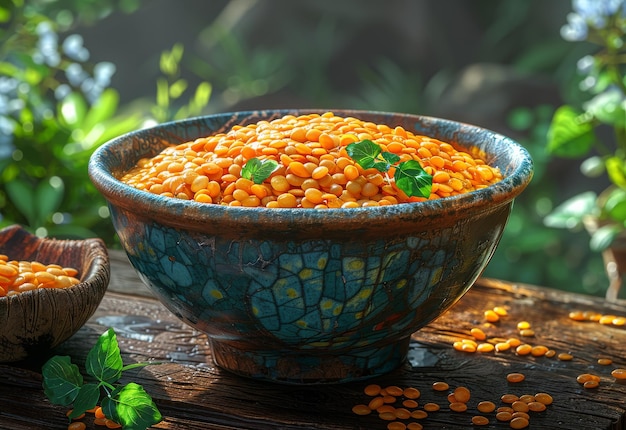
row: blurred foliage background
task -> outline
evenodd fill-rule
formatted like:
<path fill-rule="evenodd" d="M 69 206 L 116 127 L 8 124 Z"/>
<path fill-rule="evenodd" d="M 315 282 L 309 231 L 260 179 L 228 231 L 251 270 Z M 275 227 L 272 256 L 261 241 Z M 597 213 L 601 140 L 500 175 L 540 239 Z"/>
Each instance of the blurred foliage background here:
<path fill-rule="evenodd" d="M 502 241 L 484 275 L 603 296 L 607 285 L 600 256 L 589 252 L 587 233 L 545 228 L 542 218 L 557 204 L 582 189 L 602 188 L 607 184 L 579 184 L 578 164 L 549 158 L 545 151 L 546 131 L 555 108 L 565 101 L 575 102 L 578 96 L 575 64 L 587 47 L 564 42 L 559 33 L 571 8 L 570 0 L 504 2 L 496 0 L 389 0 L 361 0 L 301 2 L 286 0 L 187 0 L 181 3 L 162 0 L 0 0 L 0 226 L 18 223 L 43 236 L 68 237 L 101 237 L 112 247 L 118 246 L 105 204 L 88 179 L 86 165 L 92 150 L 112 137 L 152 123 L 209 113 L 264 108 L 346 108 L 406 112 L 443 117 L 487 127 L 516 139 L 530 151 L 535 163 L 535 179 L 517 201 Z"/>

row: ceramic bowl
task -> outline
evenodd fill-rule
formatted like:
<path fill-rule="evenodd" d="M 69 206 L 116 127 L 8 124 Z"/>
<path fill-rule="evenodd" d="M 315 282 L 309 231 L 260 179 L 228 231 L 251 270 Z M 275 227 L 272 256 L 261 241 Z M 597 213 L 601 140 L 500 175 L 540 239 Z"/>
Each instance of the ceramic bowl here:
<path fill-rule="evenodd" d="M 9 260 L 26 261 L 35 261 L 45 264 L 56 264 L 77 269 L 80 283 L 66 288 L 52 289 L 44 288 L 23 292 L 15 295 L 0 297 L 0 362 L 11 362 L 30 358 L 45 357 L 49 350 L 66 340 L 78 331 L 88 320 L 101 302 L 107 288 L 110 274 L 109 261 L 106 247 L 100 239 L 70 240 L 59 240 L 34 236 L 18 225 L 0 229 L 0 253 L 8 256 Z"/>
<path fill-rule="evenodd" d="M 186 323 L 208 335 L 216 365 L 242 375 L 287 383 L 343 382 L 383 374 L 397 368 L 406 358 L 410 335 L 442 314 L 466 293 L 489 261 L 503 232 L 514 198 L 526 187 L 532 176 L 532 163 L 527 151 L 509 138 L 478 127 L 441 119 L 403 114 L 338 110 L 333 113 L 392 126 L 400 125 L 408 130 L 483 151 L 489 164 L 500 168 L 505 179 L 482 190 L 433 201 L 371 208 L 319 210 L 297 209 L 237 208 L 169 198 L 134 189 L 117 179 L 141 158 L 153 156 L 165 147 L 230 129 L 234 125 L 275 119 L 287 114 L 299 115 L 316 111 L 279 110 L 219 114 L 163 124 L 124 135 L 103 145 L 93 155 L 88 168 L 93 183 L 109 202 L 113 224 L 134 268 L 165 306 Z"/>

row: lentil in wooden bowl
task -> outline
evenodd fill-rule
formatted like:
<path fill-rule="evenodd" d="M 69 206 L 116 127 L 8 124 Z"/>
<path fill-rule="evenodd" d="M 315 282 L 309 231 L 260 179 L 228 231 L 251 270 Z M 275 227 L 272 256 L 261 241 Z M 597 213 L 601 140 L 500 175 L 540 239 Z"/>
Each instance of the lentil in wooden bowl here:
<path fill-rule="evenodd" d="M 108 286 L 110 274 L 109 261 L 106 248 L 101 239 L 63 240 L 36 237 L 17 224 L 0 230 L 0 362 L 10 362 L 42 356 L 77 332 L 93 314 L 100 303 Z"/>
<path fill-rule="evenodd" d="M 465 294 L 490 260 L 502 234 L 514 200 L 532 179 L 532 162 L 526 150 L 511 139 L 488 130 L 448 120 L 405 114 L 358 111 L 271 110 L 218 114 L 159 125 L 120 136 L 96 150 L 89 163 L 90 179 L 109 202 L 112 219 L 125 251 L 140 276 L 169 310 L 193 327 L 207 334 L 216 364 L 244 376 L 289 383 L 344 382 L 383 374 L 400 366 L 406 358 L 410 335 L 442 314 Z M 400 188 L 399 161 L 417 160 L 432 178 L 428 196 L 412 195 Z M 348 152 L 348 144 L 369 141 L 387 155 L 374 158 L 390 171 L 361 165 Z"/>

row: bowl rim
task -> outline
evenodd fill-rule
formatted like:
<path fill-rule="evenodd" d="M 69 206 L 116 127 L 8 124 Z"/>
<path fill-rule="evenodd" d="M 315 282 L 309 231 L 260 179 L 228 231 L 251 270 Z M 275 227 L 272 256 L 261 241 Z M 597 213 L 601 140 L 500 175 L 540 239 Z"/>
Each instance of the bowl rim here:
<path fill-rule="evenodd" d="M 491 206 L 507 205 L 524 190 L 533 177 L 533 163 L 529 153 L 522 145 L 510 138 L 492 130 L 463 122 L 424 115 L 366 110 L 340 109 L 303 109 L 299 108 L 237 111 L 217 113 L 166 122 L 125 133 L 104 143 L 93 152 L 88 163 L 88 171 L 91 181 L 109 202 L 135 213 L 141 213 L 148 217 L 157 217 L 165 223 L 185 227 L 185 223 L 180 224 L 175 219 L 177 214 L 184 215 L 187 222 L 205 222 L 209 218 L 217 222 L 237 218 L 245 219 L 249 222 L 264 224 L 271 220 L 276 223 L 298 220 L 302 224 L 319 223 L 323 216 L 324 222 L 340 221 L 345 224 L 347 218 L 353 218 L 355 223 L 389 217 L 401 216 L 438 217 L 443 211 L 452 212 L 484 211 L 487 203 Z M 167 130 L 173 127 L 199 128 L 198 124 L 210 118 L 240 116 L 261 118 L 271 116 L 275 118 L 285 115 L 300 115 L 331 112 L 344 117 L 351 116 L 357 118 L 364 115 L 398 116 L 412 120 L 417 124 L 422 124 L 422 128 L 411 131 L 428 136 L 428 128 L 444 126 L 454 130 L 453 135 L 458 136 L 480 133 L 494 141 L 506 142 L 508 151 L 520 162 L 498 182 L 482 189 L 440 199 L 375 207 L 343 208 L 322 211 L 308 208 L 285 208 L 268 210 L 264 207 L 236 207 L 205 203 L 162 196 L 137 189 L 120 181 L 108 167 L 110 157 L 116 157 L 114 149 L 131 139 L 144 138 L 152 134 L 161 133 L 168 135 Z M 488 164 L 494 164 L 496 155 Z M 199 133 L 198 137 L 208 135 Z"/>

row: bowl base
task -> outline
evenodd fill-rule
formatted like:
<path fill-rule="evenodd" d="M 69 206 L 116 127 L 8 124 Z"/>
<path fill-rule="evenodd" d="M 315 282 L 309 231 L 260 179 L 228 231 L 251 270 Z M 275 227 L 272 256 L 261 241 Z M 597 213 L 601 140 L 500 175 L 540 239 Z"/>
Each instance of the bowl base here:
<path fill-rule="evenodd" d="M 209 338 L 214 360 L 217 366 L 236 374 L 256 379 L 282 383 L 299 384 L 309 384 L 342 383 L 371 378 L 385 374 L 397 368 L 406 360 L 410 338 L 408 337 L 393 343 L 375 347 L 346 350 L 345 352 L 333 352 L 332 349 L 320 352 L 318 347 L 308 355 L 306 350 L 257 350 L 241 349 L 231 343 L 213 338 Z"/>

